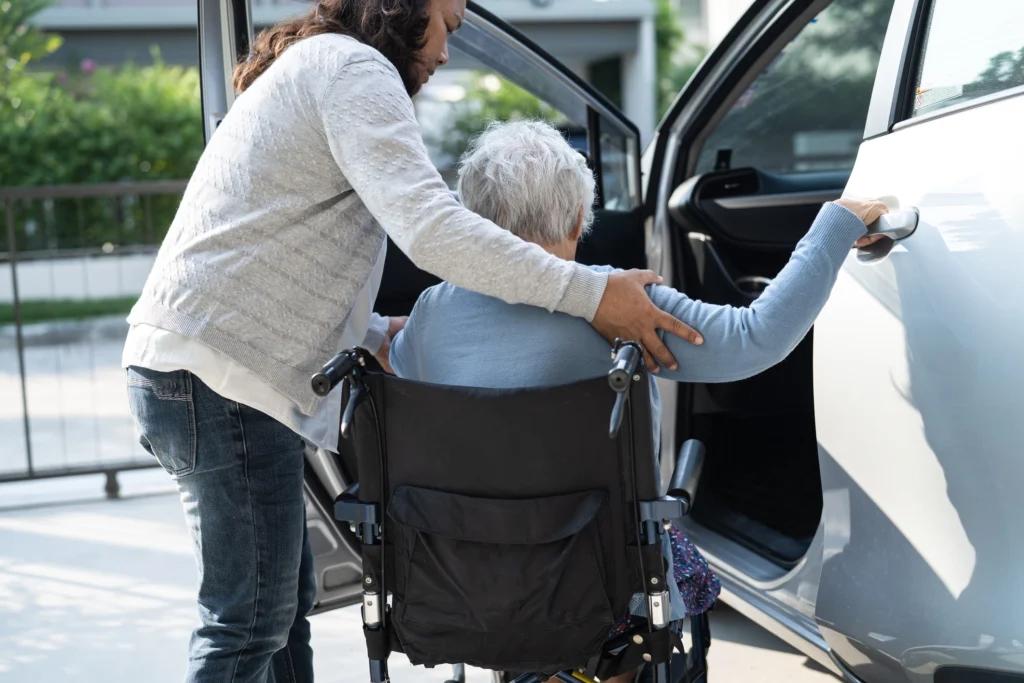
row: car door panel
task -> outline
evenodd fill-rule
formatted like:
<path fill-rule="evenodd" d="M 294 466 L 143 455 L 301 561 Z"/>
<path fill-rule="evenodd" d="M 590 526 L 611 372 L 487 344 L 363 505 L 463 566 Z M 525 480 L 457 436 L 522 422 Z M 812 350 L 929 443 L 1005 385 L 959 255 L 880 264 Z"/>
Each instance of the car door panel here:
<path fill-rule="evenodd" d="M 870 681 L 907 680 L 928 680 L 937 667 L 952 663 L 1024 671 L 1020 634 L 1024 633 L 1024 538 L 1017 523 L 1024 511 L 1018 484 L 1024 476 L 1021 384 L 1024 376 L 1019 350 L 1024 347 L 1024 298 L 1010 293 L 1024 255 L 1024 198 L 1013 178 L 1024 148 L 1018 124 L 1024 114 L 1024 97 L 1017 97 L 905 126 L 863 144 L 846 193 L 889 198 L 890 208 L 916 207 L 921 215 L 917 231 L 874 265 L 849 258 L 818 324 L 814 363 L 816 410 L 824 487 L 839 504 L 825 506 L 826 551 L 816 613 L 829 646 L 859 675 Z"/>
<path fill-rule="evenodd" d="M 703 226 L 708 235 L 738 250 L 782 250 L 788 253 L 803 236 L 823 203 L 838 198 L 850 175 L 846 172 L 812 173 L 787 176 L 767 173 L 754 168 L 747 168 L 703 174 L 690 178 L 677 189 L 670 199 L 670 210 L 679 221 L 688 213 L 693 221 Z"/>
<path fill-rule="evenodd" d="M 360 546 L 354 534 L 336 524 L 333 517 L 333 501 L 355 479 L 346 472 L 344 457 L 307 445 L 304 482 L 306 507 L 307 531 L 313 556 L 317 587 L 317 593 L 311 614 L 353 604 L 362 598 Z"/>
<path fill-rule="evenodd" d="M 654 189 L 648 199 L 657 221 L 652 231 L 656 245 L 669 244 L 672 284 L 696 299 L 735 306 L 749 305 L 786 262 L 825 201 L 839 197 L 848 179 L 864 127 L 885 26 L 893 8 L 892 0 L 755 3 L 687 86 L 645 157 L 672 169 L 648 184 Z M 824 549 L 823 502 L 814 416 L 812 362 L 816 333 L 812 330 L 787 359 L 758 376 L 736 383 L 679 386 L 675 393 L 676 425 L 669 433 L 676 444 L 692 436 L 706 441 L 708 457 L 693 513 L 686 522 L 687 530 L 723 579 L 723 599 L 838 673 L 843 669 L 827 658 L 827 647 L 814 620 L 814 606 Z M 844 63 L 843 77 L 826 67 L 827 78 L 817 71 L 817 66 Z"/>

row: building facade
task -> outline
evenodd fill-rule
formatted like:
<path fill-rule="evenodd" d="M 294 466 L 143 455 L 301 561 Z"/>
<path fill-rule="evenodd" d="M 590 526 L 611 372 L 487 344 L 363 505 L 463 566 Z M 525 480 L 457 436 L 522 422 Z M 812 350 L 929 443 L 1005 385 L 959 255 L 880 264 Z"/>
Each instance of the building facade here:
<path fill-rule="evenodd" d="M 579 74 L 589 79 L 596 64 L 617 69 L 622 88 L 621 99 L 625 111 L 647 138 L 656 123 L 655 72 L 655 0 L 480 0 L 481 5 L 509 22 Z M 171 64 L 194 65 L 197 61 L 196 34 L 197 0 L 62 0 L 39 15 L 38 21 L 43 28 L 63 34 L 64 46 L 49 59 L 51 65 L 76 64 L 87 58 L 98 64 L 118 64 L 130 60 L 142 64 L 150 62 L 152 45 L 158 46 L 162 59 Z M 289 0 L 251 0 L 257 29 L 306 11 L 308 3 Z M 452 67 L 461 66 L 456 59 Z"/>

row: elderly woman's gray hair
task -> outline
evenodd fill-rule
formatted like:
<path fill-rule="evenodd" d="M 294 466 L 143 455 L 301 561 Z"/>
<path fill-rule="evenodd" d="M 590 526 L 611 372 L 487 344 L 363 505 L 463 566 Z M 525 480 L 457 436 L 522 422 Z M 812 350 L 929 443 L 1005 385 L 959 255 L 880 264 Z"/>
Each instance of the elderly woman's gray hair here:
<path fill-rule="evenodd" d="M 543 245 L 556 245 L 572 236 L 582 213 L 584 235 L 588 232 L 593 220 L 593 205 L 595 198 L 595 179 L 583 156 L 571 147 L 558 130 L 546 123 L 533 120 L 491 124 L 471 145 L 459 163 L 458 192 L 464 206 L 525 240 Z"/>

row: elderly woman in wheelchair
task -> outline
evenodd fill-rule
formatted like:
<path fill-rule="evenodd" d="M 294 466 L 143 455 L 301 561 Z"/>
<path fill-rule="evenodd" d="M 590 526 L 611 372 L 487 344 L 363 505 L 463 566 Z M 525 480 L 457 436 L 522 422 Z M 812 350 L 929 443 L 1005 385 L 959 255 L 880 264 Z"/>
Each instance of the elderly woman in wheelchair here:
<path fill-rule="evenodd" d="M 382 679 L 381 656 L 401 648 L 415 664 L 468 663 L 525 673 L 522 680 L 630 679 L 644 662 L 654 663 L 655 679 L 667 683 L 669 659 L 685 617 L 692 617 L 695 640 L 688 667 L 691 680 L 705 679 L 706 617 L 721 588 L 706 562 L 674 523 L 687 511 L 695 482 L 690 456 L 702 456 L 700 445 L 686 444 L 667 496 L 662 495 L 656 466 L 661 409 L 657 384 L 638 362 L 640 350 L 628 345 L 617 355 L 629 366 L 615 390 L 620 392 L 611 433 L 599 427 L 613 398 L 592 379 L 609 375 L 609 346 L 584 320 L 524 305 L 514 305 L 444 283 L 424 291 L 391 348 L 389 361 L 398 379 L 364 373 L 352 355 L 344 373 L 333 367 L 329 386 L 347 374 L 351 423 L 362 489 L 339 499 L 337 516 L 353 521 L 363 540 L 367 596 L 363 610 L 374 680 Z M 705 304 L 663 285 L 648 288 L 653 303 L 701 332 L 706 342 L 698 347 L 666 334 L 663 339 L 678 361 L 678 370 L 660 369 L 661 378 L 683 382 L 728 382 L 752 376 L 783 360 L 806 334 L 824 304 L 851 245 L 866 243 L 866 223 L 884 210 L 875 203 L 843 200 L 826 203 L 785 267 L 756 302 L 745 308 Z M 574 260 L 578 242 L 590 230 L 596 182 L 585 161 L 552 126 L 538 122 L 495 123 L 473 143 L 460 163 L 458 191 L 464 206 L 564 259 Z M 393 593 L 392 610 L 383 609 L 379 594 Z"/>

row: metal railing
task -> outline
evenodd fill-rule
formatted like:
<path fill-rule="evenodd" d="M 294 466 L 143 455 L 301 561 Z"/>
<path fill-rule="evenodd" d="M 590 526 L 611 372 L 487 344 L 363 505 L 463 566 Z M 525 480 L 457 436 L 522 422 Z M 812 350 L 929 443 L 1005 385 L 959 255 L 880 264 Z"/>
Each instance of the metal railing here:
<path fill-rule="evenodd" d="M 0 483 L 72 475 L 106 473 L 108 496 L 118 494 L 116 472 L 157 466 L 155 460 L 139 446 L 128 409 L 124 375 L 119 363 L 126 329 L 125 310 L 137 296 L 186 184 L 184 180 L 102 184 L 0 188 L 6 232 L 0 234 L 0 268 L 10 272 L 0 274 Z"/>

